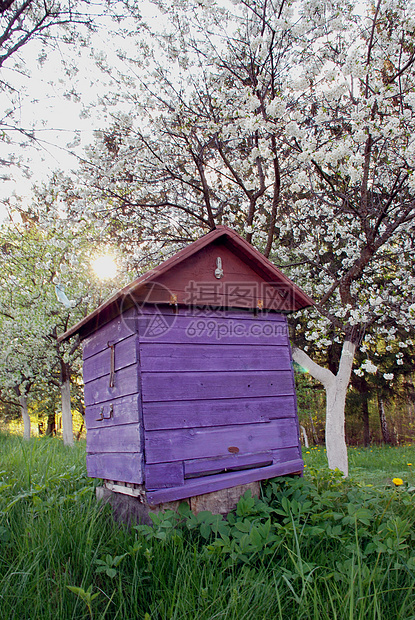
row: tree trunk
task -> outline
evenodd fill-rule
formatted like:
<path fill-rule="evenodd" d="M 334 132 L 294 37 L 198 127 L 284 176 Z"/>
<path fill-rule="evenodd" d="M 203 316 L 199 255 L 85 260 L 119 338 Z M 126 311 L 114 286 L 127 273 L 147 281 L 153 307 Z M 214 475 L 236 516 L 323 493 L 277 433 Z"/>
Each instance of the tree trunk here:
<path fill-rule="evenodd" d="M 370 445 L 370 435 L 369 412 L 369 387 L 365 376 L 360 376 L 362 377 L 355 376 L 352 382 L 355 388 L 359 392 L 360 402 L 361 417 L 363 424 L 363 442 L 366 447 Z"/>
<path fill-rule="evenodd" d="M 48 415 L 48 421 L 47 425 L 46 434 L 47 436 L 51 436 L 56 435 L 56 418 L 55 413 L 53 413 Z"/>
<path fill-rule="evenodd" d="M 300 365 L 308 370 L 313 377 L 324 385 L 326 392 L 326 428 L 325 437 L 328 462 L 330 469 L 338 469 L 343 472 L 344 477 L 348 475 L 348 465 L 347 448 L 345 438 L 345 405 L 347 390 L 349 384 L 356 345 L 346 339 L 343 346 L 337 375 L 313 362 L 306 353 L 297 348 L 293 348 L 293 359 Z"/>
<path fill-rule="evenodd" d="M 31 426 L 30 417 L 28 412 L 27 395 L 19 395 L 19 403 L 21 407 L 22 411 L 23 424 L 24 426 L 23 437 L 26 441 L 30 439 L 31 430 Z"/>
<path fill-rule="evenodd" d="M 79 441 L 81 437 L 84 426 L 84 422 L 82 422 L 80 427 L 78 431 L 76 436 L 76 440 Z"/>
<path fill-rule="evenodd" d="M 369 387 L 366 379 L 364 375 L 362 376 L 352 375 L 352 384 L 356 391 L 359 395 L 359 400 L 360 416 L 362 420 L 363 424 L 363 442 L 366 447 L 370 445 L 370 431 L 369 408 Z"/>
<path fill-rule="evenodd" d="M 408 423 L 411 423 L 413 420 L 415 412 L 415 388 L 413 383 L 410 378 L 406 380 L 404 385 L 405 389 L 407 405 L 407 413 Z"/>
<path fill-rule="evenodd" d="M 363 392 L 361 396 L 362 396 L 362 401 L 361 408 L 363 424 L 364 438 L 364 446 L 367 447 L 370 445 L 370 430 L 369 417 L 368 392 Z"/>
<path fill-rule="evenodd" d="M 305 427 L 301 425 L 300 428 L 303 435 L 304 444 L 305 448 L 309 448 L 309 443 Z"/>
<path fill-rule="evenodd" d="M 64 445 L 73 446 L 74 444 L 73 429 L 73 425 L 71 407 L 70 380 L 69 365 L 62 360 L 61 361 L 61 387 L 60 385 L 62 404 L 62 423 L 63 441 Z"/>
<path fill-rule="evenodd" d="M 319 441 L 315 427 L 310 409 L 309 411 L 309 416 L 312 433 L 315 446 L 316 445 L 320 442 Z"/>
<path fill-rule="evenodd" d="M 378 392 L 378 406 L 380 421 L 381 430 L 384 443 L 389 444 L 393 444 L 389 431 L 386 418 L 384 406 L 384 402 L 380 394 Z"/>

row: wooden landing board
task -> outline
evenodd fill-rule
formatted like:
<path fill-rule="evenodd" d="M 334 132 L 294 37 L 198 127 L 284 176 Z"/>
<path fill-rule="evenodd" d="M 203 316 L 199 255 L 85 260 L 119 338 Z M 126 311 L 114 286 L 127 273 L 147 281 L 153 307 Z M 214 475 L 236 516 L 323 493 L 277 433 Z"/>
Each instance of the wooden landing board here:
<path fill-rule="evenodd" d="M 279 450 L 271 450 L 242 455 L 236 454 L 220 457 L 192 459 L 184 462 L 184 478 L 194 478 L 213 474 L 217 471 L 227 470 L 230 471 L 245 468 L 261 467 L 269 465 L 297 459 L 299 458 L 299 452 L 298 447 L 292 447 L 288 448 L 283 448 Z"/>
<path fill-rule="evenodd" d="M 196 495 L 217 491 L 226 488 L 238 485 L 265 479 L 302 472 L 303 470 L 303 462 L 300 457 L 299 459 L 294 460 L 261 468 L 209 476 L 193 480 L 186 480 L 183 485 L 166 489 L 162 489 L 147 492 L 147 500 L 149 504 L 154 504 L 187 498 Z"/>

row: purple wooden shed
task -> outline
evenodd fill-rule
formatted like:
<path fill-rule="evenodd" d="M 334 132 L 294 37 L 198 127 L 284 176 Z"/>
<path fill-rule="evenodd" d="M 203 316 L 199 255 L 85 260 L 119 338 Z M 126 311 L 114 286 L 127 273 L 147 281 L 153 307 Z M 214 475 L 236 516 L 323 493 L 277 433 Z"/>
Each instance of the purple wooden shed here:
<path fill-rule="evenodd" d="M 62 341 L 78 333 L 84 342 L 83 352 L 87 438 L 87 467 L 89 476 L 142 486 L 149 504 L 169 502 L 276 476 L 303 472 L 299 437 L 294 380 L 286 314 L 311 305 L 313 301 L 244 239 L 227 227 L 218 227 L 124 288 L 62 336 Z"/>

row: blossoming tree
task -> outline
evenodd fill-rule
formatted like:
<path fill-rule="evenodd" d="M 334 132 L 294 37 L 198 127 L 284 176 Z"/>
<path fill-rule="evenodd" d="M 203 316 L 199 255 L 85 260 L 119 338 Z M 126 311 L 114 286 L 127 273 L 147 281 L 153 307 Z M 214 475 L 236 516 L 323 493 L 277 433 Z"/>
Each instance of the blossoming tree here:
<path fill-rule="evenodd" d="M 282 0 L 277 7 L 264 1 L 261 16 L 239 3 L 234 12 L 219 4 L 187 1 L 176 3 L 155 2 L 161 12 L 162 31 L 138 40 L 136 55 L 120 52 L 124 67 L 129 65 L 130 71 L 108 70 L 108 79 L 114 81 L 105 103 L 114 123 L 96 134 L 96 142 L 87 149 L 87 161 L 81 169 L 82 186 L 73 205 L 74 212 L 87 205 L 91 215 L 105 220 L 107 226 L 126 248 L 135 242 L 141 245 L 141 255 L 153 255 L 167 246 L 167 253 L 220 223 L 236 227 L 268 255 L 272 248 L 281 195 L 282 178 L 289 175 L 293 163 L 284 138 L 282 112 L 286 105 L 281 96 L 287 79 L 287 67 L 294 61 L 296 34 L 291 28 L 279 29 L 279 23 L 292 24 L 291 11 Z"/>
<path fill-rule="evenodd" d="M 24 438 L 30 438 L 30 419 L 28 413 L 28 395 L 33 386 L 45 385 L 47 389 L 59 388 L 61 399 L 63 440 L 66 445 L 73 445 L 71 401 L 71 375 L 80 373 L 80 351 L 77 342 L 68 346 L 58 343 L 57 338 L 72 322 L 79 320 L 98 303 L 101 295 L 107 291 L 98 285 L 91 272 L 90 263 L 96 249 L 87 236 L 93 234 L 91 226 L 84 223 L 77 224 L 66 219 L 60 207 L 56 202 L 42 205 L 34 202 L 32 207 L 14 213 L 11 220 L 3 224 L 0 230 L 0 250 L 1 256 L 0 281 L 0 344 L 2 352 L 0 364 L 0 398 L 17 398 L 22 411 L 24 426 Z"/>
<path fill-rule="evenodd" d="M 294 349 L 294 358 L 325 386 L 327 395 L 326 439 L 329 464 L 347 473 L 347 456 L 344 438 L 344 404 L 356 346 L 368 352 L 380 336 L 390 343 L 395 341 L 398 328 L 403 335 L 402 347 L 411 346 L 415 314 L 413 295 L 414 274 L 413 241 L 415 210 L 414 192 L 415 188 L 415 87 L 413 66 L 415 62 L 415 31 L 414 8 L 412 4 L 379 0 L 375 7 L 360 15 L 353 4 L 328 3 L 318 11 L 312 3 L 304 3 L 303 18 L 313 24 L 313 54 L 292 84 L 291 97 L 295 98 L 295 105 L 287 117 L 287 136 L 298 155 L 300 170 L 290 188 L 293 206 L 291 213 L 292 241 L 303 264 L 294 268 L 292 273 L 310 282 L 317 302 L 315 320 L 310 321 L 308 339 L 326 347 L 331 344 L 325 336 L 328 328 L 336 330 L 335 339 L 344 342 L 337 374 L 315 364 L 304 350 Z M 376 366 L 369 356 L 357 372 L 376 372 Z"/>
<path fill-rule="evenodd" d="M 376 373 L 373 351 L 380 336 L 392 346 L 399 332 L 401 347 L 411 346 L 415 311 L 413 300 L 414 266 L 413 262 L 415 165 L 415 28 L 413 3 L 399 0 L 379 0 L 375 6 L 352 2 L 303 0 L 296 3 L 236 0 L 233 12 L 217 4 L 184 0 L 173 5 L 160 1 L 156 3 L 167 16 L 166 28 L 150 41 L 140 40 L 135 58 L 121 54 L 123 62 L 130 62 L 135 72 L 116 75 L 117 91 L 107 98 L 115 124 L 99 133 L 88 154 L 91 163 L 80 172 L 83 182 L 72 204 L 73 214 L 88 207 L 91 217 L 104 217 L 107 228 L 126 246 L 138 242 L 137 260 L 148 254 L 148 249 L 168 252 L 218 223 L 228 223 L 240 231 L 311 294 L 317 304 L 308 317 L 305 340 L 294 338 L 294 358 L 325 386 L 327 398 L 326 439 L 329 466 L 348 472 L 344 427 L 344 406 L 357 346 L 366 356 L 356 373 Z M 342 351 L 330 369 L 312 360 L 313 352 L 336 346 Z"/>

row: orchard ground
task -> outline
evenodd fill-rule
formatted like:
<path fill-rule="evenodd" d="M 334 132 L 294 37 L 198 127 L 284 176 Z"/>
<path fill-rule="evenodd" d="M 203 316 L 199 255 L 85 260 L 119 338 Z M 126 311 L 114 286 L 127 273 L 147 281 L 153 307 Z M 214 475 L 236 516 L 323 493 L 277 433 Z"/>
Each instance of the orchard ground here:
<path fill-rule="evenodd" d="M 395 446 L 349 447 L 348 451 L 350 478 L 356 484 L 376 487 L 380 489 L 386 489 L 393 486 L 392 480 L 397 477 L 403 481 L 403 485 L 409 488 L 415 485 L 415 442 L 404 445 Z M 305 472 L 307 468 L 322 469 L 327 468 L 327 463 L 324 446 L 319 445 L 308 448 L 303 448 L 303 457 L 306 465 Z"/>
<path fill-rule="evenodd" d="M 204 512 L 194 517 L 183 504 L 179 514 L 170 512 L 154 518 L 154 527 L 142 526 L 129 528 L 115 524 L 108 506 L 98 505 L 94 496 L 97 482 L 86 477 L 84 439 L 70 449 L 58 439 L 41 437 L 25 442 L 18 436 L 2 432 L 0 438 L 0 618 L 30 620 L 94 618 L 148 620 L 199 618 L 203 620 L 232 619 L 358 619 L 413 618 L 413 597 L 415 593 L 415 495 L 415 446 L 350 449 L 350 479 L 326 469 L 324 447 L 305 449 L 306 472 L 303 478 L 274 479 L 263 484 L 261 501 L 245 495 L 226 521 Z M 392 480 L 403 481 L 396 487 Z"/>

